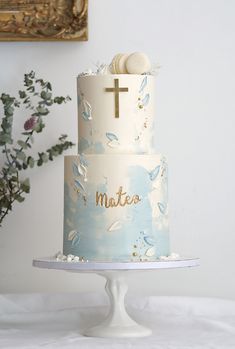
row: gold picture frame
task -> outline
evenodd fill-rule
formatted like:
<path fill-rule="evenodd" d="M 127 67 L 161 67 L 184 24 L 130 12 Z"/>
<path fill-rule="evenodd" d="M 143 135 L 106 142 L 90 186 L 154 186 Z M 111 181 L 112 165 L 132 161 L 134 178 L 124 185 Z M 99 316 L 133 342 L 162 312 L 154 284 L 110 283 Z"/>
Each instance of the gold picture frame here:
<path fill-rule="evenodd" d="M 88 0 L 0 0 L 0 41 L 84 41 L 88 40 Z"/>

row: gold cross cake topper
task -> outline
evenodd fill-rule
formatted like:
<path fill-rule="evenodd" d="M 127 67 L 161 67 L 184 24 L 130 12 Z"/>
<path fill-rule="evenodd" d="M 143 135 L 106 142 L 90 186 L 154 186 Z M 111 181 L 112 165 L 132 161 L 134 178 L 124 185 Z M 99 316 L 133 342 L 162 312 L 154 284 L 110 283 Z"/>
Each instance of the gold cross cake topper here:
<path fill-rule="evenodd" d="M 115 118 L 119 118 L 119 92 L 128 92 L 128 88 L 126 87 L 119 87 L 119 79 L 114 79 L 114 88 L 105 88 L 105 91 L 108 92 L 114 92 L 115 100 Z"/>

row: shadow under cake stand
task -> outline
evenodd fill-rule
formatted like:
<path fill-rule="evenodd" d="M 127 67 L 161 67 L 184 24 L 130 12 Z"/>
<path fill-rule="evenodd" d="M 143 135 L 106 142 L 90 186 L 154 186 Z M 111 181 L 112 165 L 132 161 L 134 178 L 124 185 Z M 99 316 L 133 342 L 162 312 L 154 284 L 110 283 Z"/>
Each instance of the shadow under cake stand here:
<path fill-rule="evenodd" d="M 33 267 L 50 269 L 63 270 L 76 273 L 95 273 L 104 277 L 106 280 L 105 290 L 109 297 L 110 302 L 110 306 L 108 315 L 104 321 L 95 327 L 91 327 L 84 331 L 83 335 L 93 337 L 114 337 L 118 338 L 133 337 L 142 337 L 151 335 L 152 333 L 151 329 L 145 327 L 135 322 L 128 314 L 125 307 L 124 299 L 128 289 L 127 284 L 125 280 L 128 273 L 138 271 L 175 268 L 194 267 L 199 266 L 199 258 L 180 258 L 176 260 L 162 260 L 150 262 L 93 262 L 89 261 L 85 262 L 76 262 L 58 261 L 54 258 L 41 258 L 39 259 L 33 259 Z"/>

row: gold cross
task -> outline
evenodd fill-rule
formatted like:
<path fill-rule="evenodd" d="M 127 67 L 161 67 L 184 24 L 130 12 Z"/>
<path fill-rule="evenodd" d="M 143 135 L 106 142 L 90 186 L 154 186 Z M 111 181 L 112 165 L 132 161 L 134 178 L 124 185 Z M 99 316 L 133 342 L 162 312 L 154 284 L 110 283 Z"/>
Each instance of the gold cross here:
<path fill-rule="evenodd" d="M 105 91 L 108 92 L 114 92 L 115 96 L 115 118 L 119 118 L 119 92 L 128 92 L 128 88 L 126 87 L 119 87 L 119 79 L 114 79 L 114 88 L 105 88 Z"/>

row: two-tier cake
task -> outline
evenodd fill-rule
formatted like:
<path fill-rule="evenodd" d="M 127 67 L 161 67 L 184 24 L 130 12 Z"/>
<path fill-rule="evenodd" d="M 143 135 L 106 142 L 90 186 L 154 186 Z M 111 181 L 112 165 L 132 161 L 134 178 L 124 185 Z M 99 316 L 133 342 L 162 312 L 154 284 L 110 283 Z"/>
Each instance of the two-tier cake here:
<path fill-rule="evenodd" d="M 163 155 L 154 153 L 153 140 L 155 136 L 154 127 L 155 77 L 147 71 L 141 74 L 128 74 L 124 60 L 129 57 L 125 54 L 120 63 L 125 67 L 124 74 L 114 68 L 108 69 L 100 69 L 95 73 L 88 72 L 80 75 L 77 80 L 78 98 L 78 155 L 65 157 L 64 210 L 64 238 L 63 251 L 64 255 L 76 255 L 86 260 L 101 261 L 152 261 L 169 254 L 167 175 L 167 162 Z"/>

